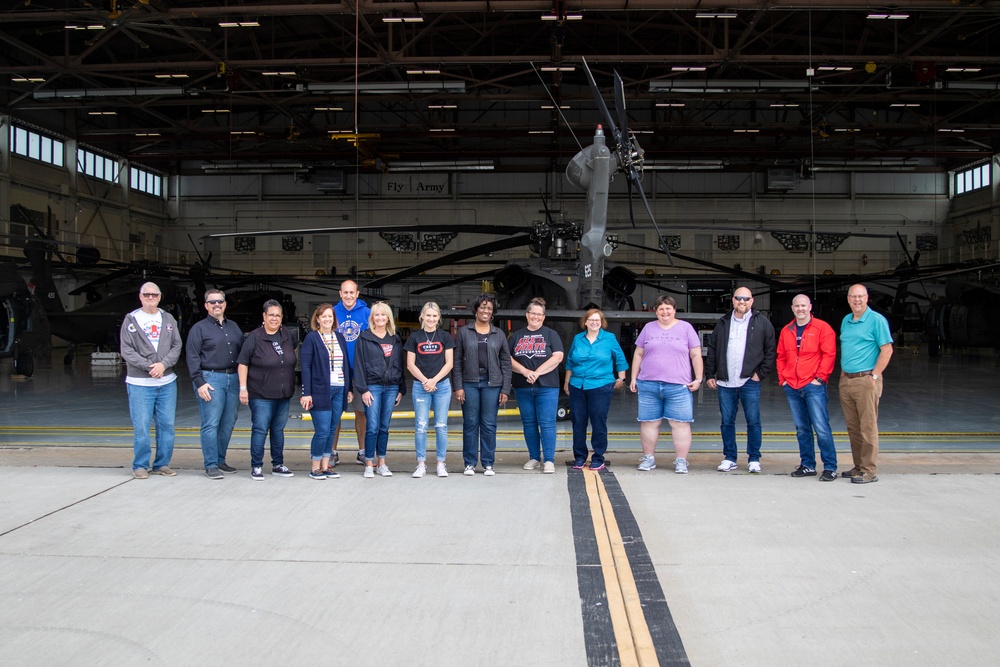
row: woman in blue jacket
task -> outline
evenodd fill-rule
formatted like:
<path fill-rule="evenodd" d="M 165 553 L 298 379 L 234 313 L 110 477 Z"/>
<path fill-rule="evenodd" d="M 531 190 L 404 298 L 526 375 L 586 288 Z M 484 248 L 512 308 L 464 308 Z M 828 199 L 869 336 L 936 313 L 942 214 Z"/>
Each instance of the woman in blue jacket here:
<path fill-rule="evenodd" d="M 351 386 L 352 378 L 346 339 L 336 328 L 337 324 L 333 306 L 327 302 L 316 308 L 310 320 L 311 332 L 305 337 L 300 350 L 300 360 L 302 379 L 302 394 L 300 401 L 302 408 L 310 412 L 314 429 L 314 435 L 311 442 L 311 478 L 319 480 L 340 477 L 330 464 L 334 436 L 339 425 L 342 414 L 352 399 Z"/>
<path fill-rule="evenodd" d="M 602 470 L 605 466 L 605 455 L 608 444 L 607 421 L 613 390 L 623 386 L 628 365 L 617 338 L 606 330 L 607 323 L 600 309 L 592 308 L 587 311 L 579 323 L 584 330 L 575 336 L 566 359 L 566 370 L 563 390 L 570 396 L 570 413 L 573 425 L 574 469 L 583 469 L 589 452 L 586 441 L 588 420 L 592 428 L 591 442 L 593 453 L 590 466 L 591 470 Z"/>

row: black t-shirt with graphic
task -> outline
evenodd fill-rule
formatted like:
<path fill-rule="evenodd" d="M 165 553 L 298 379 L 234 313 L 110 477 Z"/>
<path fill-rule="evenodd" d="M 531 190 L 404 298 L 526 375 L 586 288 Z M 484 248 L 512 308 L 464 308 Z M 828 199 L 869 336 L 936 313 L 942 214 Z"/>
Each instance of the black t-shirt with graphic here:
<path fill-rule="evenodd" d="M 455 349 L 455 342 L 449 332 L 437 328 L 432 334 L 420 328 L 409 336 L 404 346 L 404 351 L 415 353 L 415 365 L 426 378 L 433 378 L 441 371 L 445 363 L 445 350 Z"/>
<path fill-rule="evenodd" d="M 535 370 L 552 357 L 554 352 L 564 352 L 563 345 L 557 333 L 545 325 L 534 331 L 530 331 L 526 327 L 519 330 L 512 335 L 508 340 L 511 357 L 526 368 Z M 512 377 L 512 384 L 513 388 L 542 387 L 559 387 L 558 367 L 537 379 L 534 385 L 529 384 L 524 376 L 515 372 Z"/>

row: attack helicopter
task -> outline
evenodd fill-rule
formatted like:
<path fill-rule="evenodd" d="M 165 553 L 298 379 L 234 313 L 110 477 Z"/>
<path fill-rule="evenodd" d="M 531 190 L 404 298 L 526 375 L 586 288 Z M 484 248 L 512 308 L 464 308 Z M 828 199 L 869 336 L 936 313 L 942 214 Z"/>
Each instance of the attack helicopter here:
<path fill-rule="evenodd" d="M 20 275 L 16 262 L 6 260 L 0 261 L 0 358 L 13 358 L 15 373 L 30 377 L 34 372 L 34 357 L 47 354 L 50 350 L 50 327 L 44 311 L 27 284 Z"/>

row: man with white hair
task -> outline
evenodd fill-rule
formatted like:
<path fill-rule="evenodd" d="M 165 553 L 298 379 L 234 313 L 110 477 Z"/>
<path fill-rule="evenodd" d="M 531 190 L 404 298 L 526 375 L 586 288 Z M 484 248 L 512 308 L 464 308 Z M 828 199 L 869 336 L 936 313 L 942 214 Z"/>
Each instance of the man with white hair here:
<path fill-rule="evenodd" d="M 177 474 L 169 468 L 175 437 L 174 427 L 177 390 L 176 375 L 172 369 L 180 357 L 182 344 L 179 328 L 173 316 L 159 308 L 161 290 L 155 283 L 147 282 L 139 290 L 142 307 L 128 314 L 122 324 L 120 334 L 120 352 L 127 365 L 126 383 L 128 392 L 130 413 L 134 429 L 134 457 L 132 468 L 134 479 L 148 479 L 151 455 L 150 434 L 151 423 L 156 422 L 156 456 L 152 463 L 152 474 L 171 477 Z"/>

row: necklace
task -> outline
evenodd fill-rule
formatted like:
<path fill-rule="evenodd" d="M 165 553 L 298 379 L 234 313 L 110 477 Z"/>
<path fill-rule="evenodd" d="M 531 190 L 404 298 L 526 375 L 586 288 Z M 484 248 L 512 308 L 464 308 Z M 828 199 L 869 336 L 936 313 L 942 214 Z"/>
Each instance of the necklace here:
<path fill-rule="evenodd" d="M 430 343 L 435 342 L 435 341 L 437 330 L 436 328 L 428 337 L 426 330 L 423 330 L 425 335 L 425 343 Z"/>

